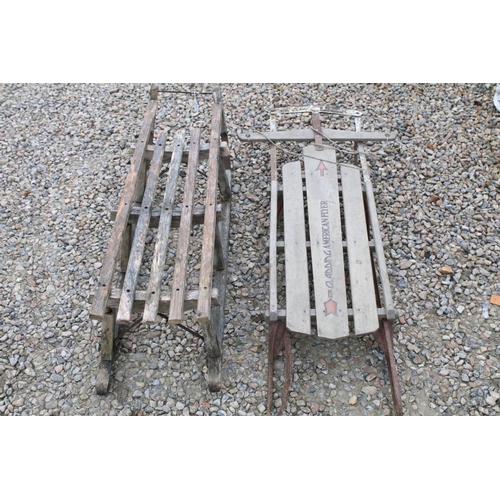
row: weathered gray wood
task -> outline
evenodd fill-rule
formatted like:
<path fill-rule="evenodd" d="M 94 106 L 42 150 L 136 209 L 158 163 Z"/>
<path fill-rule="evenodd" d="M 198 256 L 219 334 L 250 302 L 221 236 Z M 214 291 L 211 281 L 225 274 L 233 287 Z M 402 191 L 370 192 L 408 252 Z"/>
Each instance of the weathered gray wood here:
<path fill-rule="evenodd" d="M 169 168 L 169 174 L 162 204 L 156 243 L 151 268 L 150 278 L 147 289 L 146 301 L 143 318 L 143 322 L 150 322 L 152 323 L 156 321 L 158 308 L 163 270 L 167 249 L 175 195 L 184 144 L 184 138 L 185 132 L 182 130 L 176 133 L 175 140 L 174 150 Z"/>
<path fill-rule="evenodd" d="M 219 165 L 218 180 L 219 188 L 221 195 L 221 200 L 226 201 L 231 198 L 231 189 L 226 172 L 226 168 L 227 164 L 222 157 L 219 157 Z M 226 157 L 227 161 L 230 159 Z"/>
<path fill-rule="evenodd" d="M 394 306 L 384 252 L 383 243 L 381 235 L 372 183 L 370 175 L 370 170 L 367 163 L 363 144 L 359 143 L 357 145 L 363 176 L 364 183 L 366 190 L 366 197 L 370 221 L 377 260 L 382 291 L 382 298 L 387 314 L 387 319 L 391 321 L 395 319 L 396 315 L 396 311 Z M 361 118 L 355 118 L 356 130 L 361 130 Z"/>
<path fill-rule="evenodd" d="M 313 129 L 291 129 L 286 131 L 268 132 L 263 133 L 255 132 L 239 132 L 238 137 L 241 141 L 256 142 L 267 142 L 270 140 L 274 142 L 285 141 L 314 141 L 315 135 Z M 333 141 L 356 141 L 360 142 L 375 141 L 387 141 L 396 139 L 396 133 L 392 132 L 367 132 L 340 130 L 322 129 L 323 136 Z"/>
<path fill-rule="evenodd" d="M 117 323 L 128 323 L 130 319 L 135 291 L 139 272 L 145 248 L 145 244 L 152 210 L 152 206 L 162 164 L 163 153 L 166 140 L 165 134 L 162 133 L 157 142 L 155 154 L 150 165 L 147 182 L 143 197 L 141 209 L 141 213 L 138 220 L 124 282 L 122 296 L 116 319 Z"/>
<path fill-rule="evenodd" d="M 278 307 L 277 290 L 277 224 L 278 202 L 277 160 L 276 145 L 271 144 L 270 149 L 270 169 L 271 173 L 270 194 L 270 228 L 269 251 L 269 280 L 270 322 L 277 321 L 277 311 Z M 276 123 L 274 119 L 270 120 L 270 131 L 276 131 Z"/>
<path fill-rule="evenodd" d="M 309 281 L 307 259 L 304 208 L 304 203 L 302 191 L 302 178 L 300 161 L 284 164 L 282 171 L 284 190 L 283 195 L 284 211 L 285 257 L 286 294 L 286 301 L 288 313 L 286 323 L 289 330 L 306 334 L 310 334 L 310 316 Z"/>
<path fill-rule="evenodd" d="M 282 185 L 280 184 L 278 184 L 278 195 L 282 195 L 283 189 Z M 342 190 L 342 186 L 340 185 L 339 185 L 339 191 L 341 194 Z M 363 192 L 365 191 L 365 187 L 363 184 L 362 188 Z M 305 185 L 303 189 L 305 193 L 306 190 Z M 268 188 L 267 191 L 270 192 L 270 188 Z M 270 148 L 272 147 L 271 145 Z M 314 156 L 313 158 L 315 158 Z"/>
<path fill-rule="evenodd" d="M 361 177 L 359 169 L 343 166 L 341 170 L 341 176 L 343 187 L 343 199 L 350 283 L 355 332 L 359 335 L 375 332 L 379 326 L 379 319 L 377 313 L 377 307 L 367 229 L 363 195 L 361 187 Z"/>
<path fill-rule="evenodd" d="M 100 351 L 101 355 L 101 359 L 105 361 L 112 361 L 113 357 L 114 333 L 115 327 L 116 309 L 107 309 L 107 310 L 103 317 L 102 324 L 102 328 L 101 349 Z"/>
<path fill-rule="evenodd" d="M 219 169 L 219 155 L 222 115 L 222 103 L 219 96 L 214 91 L 214 103 L 212 115 L 210 146 L 208 165 L 205 207 L 205 220 L 203 234 L 201 264 L 199 280 L 199 300 L 197 312 L 197 320 L 200 322 L 209 322 L 211 317 L 210 287 L 211 288 L 214 259 L 215 227 L 216 223 L 215 210 L 217 198 L 218 173 Z"/>
<path fill-rule="evenodd" d="M 342 241 L 342 231 L 337 169 L 335 151 L 331 149 L 316 150 L 316 145 L 311 145 L 304 148 L 305 177 L 306 181 L 311 254 L 314 283 L 314 293 L 316 309 L 321 311 L 317 317 L 317 328 L 318 336 L 335 339 L 349 336 L 349 326 L 347 314 L 347 303 L 344 267 L 344 255 Z M 314 154 L 318 159 L 314 159 L 308 156 Z"/>
<path fill-rule="evenodd" d="M 136 187 L 133 200 L 138 203 L 142 203 L 145 188 L 149 170 L 151 160 L 145 157 L 143 160 L 144 166 L 141 166 L 138 178 L 136 183 Z M 154 122 L 152 129 L 148 138 L 148 145 L 153 147 L 154 141 Z"/>
<path fill-rule="evenodd" d="M 120 257 L 120 273 L 118 286 L 121 287 L 125 278 L 126 273 L 129 259 L 132 241 L 132 227 L 130 217 L 129 222 L 125 228 L 121 246 Z"/>
<path fill-rule="evenodd" d="M 198 165 L 200 133 L 200 129 L 192 129 L 190 132 L 190 151 L 187 168 L 182 206 L 182 212 L 179 232 L 175 266 L 172 285 L 172 298 L 171 311 L 169 315 L 169 323 L 174 324 L 182 322 L 186 272 L 187 272 L 187 263 L 193 208 L 193 203 L 195 191 L 195 184 Z"/>
<path fill-rule="evenodd" d="M 285 246 L 285 242 L 282 240 L 278 240 L 276 243 L 276 247 L 277 251 L 281 253 L 284 252 Z M 371 238 L 368 243 L 369 247 L 373 252 L 375 250 L 375 246 L 374 242 Z M 347 243 L 344 239 L 344 241 L 342 241 L 342 246 L 345 250 L 347 247 Z M 311 245 L 310 241 L 306 241 L 306 246 L 309 251 L 311 246 Z"/>
<path fill-rule="evenodd" d="M 184 312 L 190 311 L 195 309 L 197 305 L 198 295 L 198 290 L 189 290 L 185 292 L 183 308 Z M 134 299 L 133 308 L 133 313 L 142 313 L 146 302 L 147 294 L 147 290 L 136 290 Z M 159 296 L 159 301 L 157 312 L 169 315 L 171 299 L 171 293 L 166 291 L 162 291 Z M 111 308 L 117 308 L 119 305 L 122 289 L 113 287 L 111 291 L 108 303 Z M 214 306 L 220 305 L 220 296 L 218 288 L 213 287 L 211 294 L 212 302 Z M 154 320 L 161 320 L 159 317 Z"/>
<path fill-rule="evenodd" d="M 222 346 L 225 321 L 225 311 L 226 287 L 228 275 L 229 240 L 231 205 L 231 199 L 223 203 L 224 220 L 218 224 L 220 236 L 222 255 L 223 260 L 226 264 L 223 269 L 216 269 L 214 274 L 213 285 L 219 292 L 219 305 L 217 306 L 212 299 L 212 318 L 210 323 L 203 323 L 205 339 L 208 340 L 207 347 L 208 386 L 211 391 L 219 391 L 221 386 L 220 373 L 222 356 L 221 350 Z M 231 173 L 229 169 L 227 172 L 229 182 L 231 182 Z"/>
<path fill-rule="evenodd" d="M 228 147 L 227 142 L 221 141 L 219 150 L 221 158 L 227 159 L 227 162 L 230 162 L 230 151 Z M 209 153 L 209 145 L 205 144 L 201 144 L 200 147 L 199 160 L 200 162 L 208 159 Z M 168 164 L 171 160 L 172 152 L 172 147 L 166 147 L 164 154 L 163 162 Z M 146 149 L 145 156 L 146 159 L 151 159 L 153 155 L 155 147 L 148 145 Z M 189 149 L 183 150 L 182 163 L 186 163 L 188 161 Z M 132 146 L 129 149 L 132 155 L 136 147 Z"/>
<path fill-rule="evenodd" d="M 150 91 L 150 99 L 155 100 L 157 100 L 158 99 L 158 95 L 159 89 L 157 84 L 151 84 Z"/>
<path fill-rule="evenodd" d="M 216 270 L 220 270 L 224 269 L 225 265 L 224 257 L 223 255 L 222 244 L 219 225 L 216 223 L 215 229 L 214 258 L 214 267 Z"/>
<path fill-rule="evenodd" d="M 192 225 L 199 225 L 204 223 L 204 207 L 195 206 L 193 208 L 192 221 Z M 160 219 L 161 209 L 153 209 L 150 219 L 149 228 L 158 228 Z M 181 213 L 183 212 L 179 209 L 174 209 L 173 211 L 171 223 L 171 229 L 178 228 L 180 227 Z M 129 223 L 136 223 L 141 213 L 141 206 L 134 206 L 131 211 L 129 219 Z M 221 204 L 217 204 L 216 209 L 216 218 L 217 222 L 223 220 L 223 213 L 221 208 Z M 111 220 L 114 220 L 116 216 L 116 211 L 112 210 L 110 213 Z"/>
<path fill-rule="evenodd" d="M 96 376 L 96 380 L 95 385 L 97 395 L 103 395 L 107 394 L 109 386 L 110 381 L 111 369 L 111 361 L 101 360 L 100 366 L 97 372 Z"/>
<path fill-rule="evenodd" d="M 281 321 L 285 321 L 287 316 L 287 309 L 278 309 L 277 314 L 277 318 Z M 311 309 L 310 312 L 311 324 L 316 327 L 316 319 L 317 313 L 316 309 Z M 380 320 L 386 318 L 386 312 L 385 308 L 377 308 L 377 313 Z M 347 311 L 349 320 L 353 320 L 353 312 L 352 308 L 348 308 Z M 265 316 L 267 321 L 269 319 L 269 312 L 266 311 Z M 348 336 L 352 336 L 351 332 Z"/>
<path fill-rule="evenodd" d="M 224 170 L 231 170 L 230 155 L 229 148 L 227 147 L 223 149 L 222 146 L 224 144 L 228 144 L 229 140 L 228 139 L 228 134 L 225 116 L 224 107 L 222 108 L 221 129 L 221 150 L 220 154 L 222 165 Z M 225 197 L 223 193 L 225 200 L 229 199 L 231 196 L 231 192 L 229 192 L 229 196 Z"/>
<path fill-rule="evenodd" d="M 127 225 L 130 212 L 136 189 L 136 183 L 144 165 L 144 157 L 145 151 L 150 134 L 153 129 L 158 100 L 150 100 L 148 106 L 131 163 L 130 170 L 127 176 L 123 193 L 118 208 L 118 212 L 113 227 L 104 259 L 96 291 L 89 315 L 94 319 L 102 319 L 104 313 L 106 308 L 106 302 L 112 286 L 112 281 L 125 229 Z"/>
<path fill-rule="evenodd" d="M 221 388 L 221 374 L 222 355 L 221 344 L 219 341 L 218 336 L 213 324 L 213 317 L 209 321 L 205 321 L 200 323 L 203 333 L 206 354 L 207 358 L 208 378 L 208 387 L 211 392 L 218 392 Z"/>

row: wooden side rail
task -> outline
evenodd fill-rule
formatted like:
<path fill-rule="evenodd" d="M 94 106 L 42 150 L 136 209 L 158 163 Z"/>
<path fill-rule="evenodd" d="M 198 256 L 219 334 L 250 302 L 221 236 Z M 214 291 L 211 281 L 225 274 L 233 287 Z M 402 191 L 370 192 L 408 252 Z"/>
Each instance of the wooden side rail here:
<path fill-rule="evenodd" d="M 219 182 L 220 160 L 219 154 L 220 146 L 223 116 L 222 109 L 222 102 L 220 94 L 216 92 L 214 97 L 215 101 L 212 114 L 212 119 L 207 179 L 207 184 L 205 196 L 205 219 L 203 235 L 201 263 L 199 282 L 199 296 L 197 312 L 197 321 L 204 323 L 210 322 L 211 317 L 211 308 L 210 291 L 214 261 L 216 222 L 217 187 Z M 216 345 L 207 346 L 209 350 L 213 349 L 217 350 Z"/>

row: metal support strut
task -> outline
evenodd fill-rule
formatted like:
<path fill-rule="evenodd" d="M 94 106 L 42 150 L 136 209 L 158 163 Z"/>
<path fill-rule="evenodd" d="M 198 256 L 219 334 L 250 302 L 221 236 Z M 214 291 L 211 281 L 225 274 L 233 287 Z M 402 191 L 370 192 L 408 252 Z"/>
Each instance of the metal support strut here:
<path fill-rule="evenodd" d="M 285 379 L 281 396 L 281 405 L 277 415 L 282 414 L 288 400 L 288 396 L 291 383 L 292 371 L 292 364 L 291 341 L 289 332 L 284 322 L 278 321 L 271 324 L 269 330 L 268 366 L 268 385 L 267 408 L 267 414 L 271 416 L 271 411 L 273 395 L 274 361 L 280 352 L 284 349 L 285 353 Z"/>
<path fill-rule="evenodd" d="M 397 373 L 395 358 L 393 353 L 392 326 L 387 319 L 382 319 L 380 322 L 380 328 L 373 334 L 379 346 L 384 353 L 388 368 L 395 413 L 399 416 L 403 414 L 401 394 L 401 390 Z"/>

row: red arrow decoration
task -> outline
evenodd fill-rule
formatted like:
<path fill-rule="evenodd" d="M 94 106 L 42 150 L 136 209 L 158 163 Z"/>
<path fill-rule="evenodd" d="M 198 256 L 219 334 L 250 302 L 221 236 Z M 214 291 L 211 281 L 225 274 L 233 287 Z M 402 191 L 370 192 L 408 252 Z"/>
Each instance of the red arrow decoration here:
<path fill-rule="evenodd" d="M 319 170 L 322 177 L 324 176 L 324 172 L 328 170 L 322 161 L 320 161 L 320 162 L 316 170 L 316 171 Z"/>
<path fill-rule="evenodd" d="M 338 315 L 337 314 L 337 302 L 336 302 L 331 299 L 330 299 L 324 303 L 325 309 L 324 314 L 325 312 L 325 316 L 328 316 L 330 314 Z"/>
<path fill-rule="evenodd" d="M 328 295 L 329 299 L 324 303 L 325 309 L 324 314 L 325 312 L 325 316 L 332 314 L 337 315 L 337 302 L 335 302 L 332 298 L 332 289 L 328 290 Z"/>

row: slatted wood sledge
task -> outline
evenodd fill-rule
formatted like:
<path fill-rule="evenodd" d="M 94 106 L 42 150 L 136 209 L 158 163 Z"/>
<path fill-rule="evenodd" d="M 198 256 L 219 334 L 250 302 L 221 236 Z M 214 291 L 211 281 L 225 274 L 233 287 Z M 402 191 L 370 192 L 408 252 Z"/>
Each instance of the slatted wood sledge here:
<path fill-rule="evenodd" d="M 347 110 L 343 112 L 329 108 L 310 107 L 293 110 L 302 114 L 311 113 L 311 129 L 276 130 L 276 119 L 272 118 L 270 132 L 246 132 L 238 134 L 241 141 L 269 142 L 271 161 L 269 262 L 270 284 L 270 301 L 268 315 L 270 322 L 268 392 L 268 413 L 271 413 L 273 386 L 272 366 L 278 343 L 285 346 L 284 331 L 333 339 L 372 334 L 383 351 L 387 360 L 395 413 L 402 414 L 401 394 L 392 345 L 392 324 L 396 314 L 393 304 L 371 178 L 365 151 L 365 142 L 395 140 L 395 133 L 361 132 L 362 112 Z M 282 165 L 280 185 L 276 151 L 282 142 L 303 142 L 301 161 L 290 161 Z M 343 114 L 355 119 L 355 131 L 321 129 L 321 111 L 332 114 Z M 277 255 L 280 251 L 285 253 L 285 307 L 278 308 L 278 288 Z M 352 143 L 351 160 L 343 162 L 337 160 L 338 143 L 344 148 Z M 283 213 L 283 240 L 278 240 L 278 213 Z M 285 405 L 287 393 L 283 393 L 281 411 Z"/>
<path fill-rule="evenodd" d="M 155 121 L 158 108 L 158 86 L 152 85 L 150 98 L 131 161 L 130 168 L 118 207 L 111 214 L 114 223 L 95 292 L 92 294 L 91 317 L 102 322 L 101 360 L 96 383 L 97 394 L 104 394 L 108 391 L 115 345 L 122 324 L 129 328 L 141 322 L 151 324 L 167 317 L 169 325 L 177 325 L 203 338 L 207 354 L 208 386 L 211 391 L 219 391 L 221 387 L 221 351 L 223 336 L 231 205 L 231 170 L 228 138 L 220 89 L 214 88 L 209 144 L 201 144 L 201 130 L 197 128 L 177 131 L 169 148 L 166 134 L 161 131 L 155 141 Z M 188 289 L 187 278 L 190 259 L 194 253 L 191 235 L 193 227 L 203 224 L 198 287 Z M 166 281 L 163 272 L 174 230 L 178 230 L 174 269 L 171 281 Z M 200 173 L 199 167 L 202 160 L 207 160 L 202 202 L 197 204 L 196 191 L 196 180 Z M 200 325 L 201 335 L 184 325 L 188 311 L 195 311 L 194 320 Z M 148 286 L 139 289 L 139 274 L 147 266 Z M 145 256 L 147 243 L 153 248 L 151 260 L 146 263 Z M 154 245 L 147 241 L 152 229 L 156 229 Z M 166 179 L 161 183 L 161 172 L 166 168 Z M 163 201 L 155 207 L 155 198 Z M 176 192 L 182 201 L 176 203 Z M 162 285 L 168 285 L 168 290 L 162 289 Z"/>

